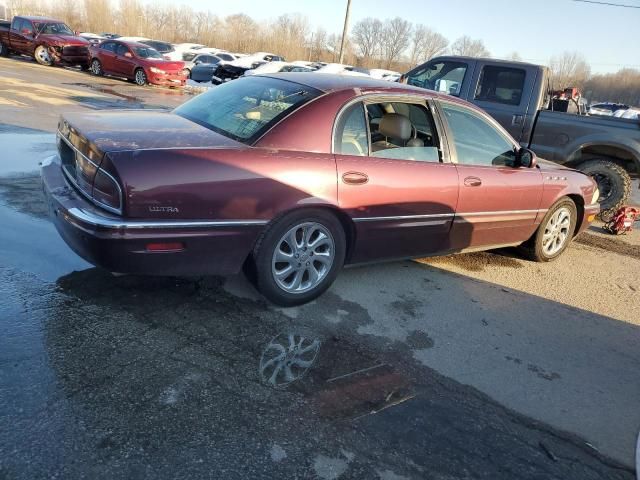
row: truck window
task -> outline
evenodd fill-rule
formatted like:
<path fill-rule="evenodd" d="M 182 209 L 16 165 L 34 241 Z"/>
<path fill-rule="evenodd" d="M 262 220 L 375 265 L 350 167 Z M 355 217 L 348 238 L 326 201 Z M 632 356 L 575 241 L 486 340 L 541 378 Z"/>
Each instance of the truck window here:
<path fill-rule="evenodd" d="M 496 66 L 484 66 L 481 72 L 475 94 L 475 100 L 512 105 L 519 105 L 522 98 L 526 73 L 524 69 Z"/>
<path fill-rule="evenodd" d="M 459 96 L 461 88 L 467 69 L 467 64 L 459 62 L 449 61 L 434 62 L 429 62 L 415 69 L 407 74 L 407 84 L 416 86 L 427 89 L 433 90 L 450 94 L 454 96 Z"/>

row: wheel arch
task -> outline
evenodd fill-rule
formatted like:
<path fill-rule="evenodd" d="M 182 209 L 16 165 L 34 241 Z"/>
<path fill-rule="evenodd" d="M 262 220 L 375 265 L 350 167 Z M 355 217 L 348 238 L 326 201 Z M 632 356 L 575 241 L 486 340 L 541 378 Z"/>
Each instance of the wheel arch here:
<path fill-rule="evenodd" d="M 602 158 L 613 162 L 621 166 L 629 173 L 633 173 L 640 174 L 640 148 L 633 148 L 633 146 L 611 141 L 593 141 L 579 146 L 568 156 L 568 160 L 565 165 L 571 167 L 576 167 L 587 161 Z"/>
<path fill-rule="evenodd" d="M 253 255 L 257 245 L 261 241 L 264 234 L 271 226 L 282 218 L 294 212 L 305 210 L 322 210 L 330 213 L 336 217 L 342 226 L 345 234 L 346 243 L 345 264 L 348 264 L 355 245 L 356 235 L 356 230 L 355 225 L 352 219 L 335 205 L 327 204 L 308 204 L 293 207 L 282 211 L 269 221 L 264 227 L 247 256 L 244 263 L 245 267 L 252 261 Z"/>
<path fill-rule="evenodd" d="M 584 198 L 579 194 L 574 193 L 570 193 L 564 196 L 572 200 L 576 207 L 577 215 L 575 226 L 573 234 L 574 238 L 580 230 L 584 219 L 584 209 L 585 207 L 584 202 Z"/>

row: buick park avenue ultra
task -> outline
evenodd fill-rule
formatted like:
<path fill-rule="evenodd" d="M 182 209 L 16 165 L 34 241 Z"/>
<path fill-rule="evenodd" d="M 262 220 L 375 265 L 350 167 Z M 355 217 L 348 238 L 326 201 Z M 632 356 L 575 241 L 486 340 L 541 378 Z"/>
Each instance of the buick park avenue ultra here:
<path fill-rule="evenodd" d="M 388 259 L 437 255 L 518 245 L 525 256 L 536 261 L 551 261 L 564 251 L 574 236 L 586 228 L 600 209 L 595 182 L 582 173 L 537 159 L 531 151 L 520 147 L 501 126 L 477 108 L 464 101 L 424 89 L 367 78 L 297 73 L 241 78 L 200 95 L 169 113 L 144 111 L 67 115 L 59 121 L 58 154 L 43 162 L 42 175 L 49 209 L 59 233 L 73 250 L 90 262 L 114 272 L 155 275 L 181 275 L 232 274 L 245 269 L 266 298 L 280 305 L 295 305 L 310 301 L 330 287 L 343 265 Z"/>

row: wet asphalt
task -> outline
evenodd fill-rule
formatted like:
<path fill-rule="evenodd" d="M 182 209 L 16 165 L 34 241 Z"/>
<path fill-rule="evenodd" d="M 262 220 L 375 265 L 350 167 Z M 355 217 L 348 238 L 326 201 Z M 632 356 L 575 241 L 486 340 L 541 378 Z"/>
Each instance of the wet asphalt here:
<path fill-rule="evenodd" d="M 33 130 L 7 122 L 0 127 L 0 329 L 0 479 L 71 478 L 171 478 L 468 479 L 633 479 L 632 467 L 599 452 L 594 442 L 503 406 L 484 392 L 439 373 L 460 361 L 446 355 L 465 332 L 490 326 L 503 310 L 526 309 L 535 318 L 535 301 L 413 262 L 403 262 L 345 270 L 334 288 L 315 302 L 296 309 L 277 309 L 261 299 L 243 278 L 181 278 L 117 277 L 87 264 L 67 248 L 47 218 L 37 173 L 38 162 L 55 149 L 50 118 Z M 270 383 L 270 370 L 262 369 L 274 344 L 288 345 L 290 336 L 320 345 L 314 360 L 304 376 L 286 385 Z M 463 322 L 464 309 L 447 318 L 461 323 L 454 333 L 423 327 L 429 315 L 442 315 L 444 303 L 463 292 L 486 310 L 471 328 Z M 554 372 L 535 365 L 528 372 L 546 385 L 553 385 Z M 595 319 L 564 307 L 542 306 L 560 317 Z M 508 363 L 519 369 L 515 355 Z M 27 114 L 14 123 L 27 123 Z M 466 367 L 475 365 L 471 355 Z"/>

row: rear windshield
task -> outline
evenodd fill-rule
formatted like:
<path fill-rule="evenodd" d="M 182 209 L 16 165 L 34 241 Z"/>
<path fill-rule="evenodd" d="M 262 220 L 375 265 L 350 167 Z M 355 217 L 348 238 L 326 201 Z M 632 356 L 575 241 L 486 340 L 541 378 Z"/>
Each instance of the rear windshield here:
<path fill-rule="evenodd" d="M 280 119 L 298 107 L 321 94 L 318 90 L 307 86 L 287 81 L 265 77 L 255 77 L 253 78 L 242 78 L 216 87 L 198 96 L 175 109 L 174 113 L 224 135 L 244 143 L 250 144 L 266 131 Z"/>

